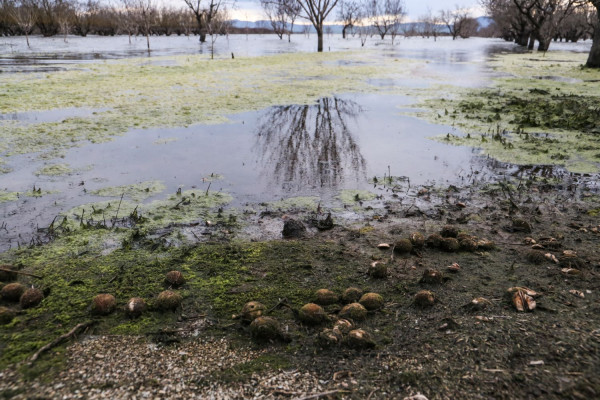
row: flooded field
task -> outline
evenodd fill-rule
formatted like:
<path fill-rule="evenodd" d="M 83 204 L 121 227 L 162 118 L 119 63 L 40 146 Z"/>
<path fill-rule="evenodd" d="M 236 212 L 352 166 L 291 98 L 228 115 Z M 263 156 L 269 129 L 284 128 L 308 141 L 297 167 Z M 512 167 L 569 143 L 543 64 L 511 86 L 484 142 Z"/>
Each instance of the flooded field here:
<path fill-rule="evenodd" d="M 552 43 L 552 51 L 526 53 L 501 40 L 400 39 L 395 45 L 369 38 L 364 49 L 357 38 L 326 37 L 324 54 L 314 53 L 316 38 L 294 35 L 291 45 L 272 36 L 218 37 L 213 60 L 210 48 L 186 37 L 152 38 L 149 54 L 142 38 L 32 38 L 29 50 L 22 38 L 0 38 L 0 397 L 31 398 L 132 398 L 137 395 L 170 398 L 218 397 L 408 399 L 417 394 L 433 399 L 596 398 L 600 392 L 599 270 L 600 200 L 600 71 L 582 68 L 590 43 Z"/>
<path fill-rule="evenodd" d="M 158 181 L 165 187 L 163 192 L 152 193 L 145 201 L 163 198 L 179 189 L 220 190 L 233 196 L 232 206 L 276 201 L 284 198 L 315 196 L 327 206 L 335 204 L 342 189 L 369 189 L 373 177 L 388 174 L 406 178 L 415 185 L 460 184 L 475 169 L 492 182 L 502 172 L 490 167 L 490 162 L 475 149 L 436 142 L 429 138 L 456 132 L 455 128 L 441 124 L 433 124 L 406 114 L 413 111 L 417 92 L 446 82 L 465 87 L 486 85 L 495 74 L 487 65 L 490 56 L 498 52 L 514 50 L 513 45 L 496 40 L 475 39 L 468 41 L 405 39 L 394 44 L 373 40 L 361 49 L 358 40 L 328 37 L 325 46 L 331 51 L 352 51 L 360 55 L 344 62 L 344 56 L 329 58 L 327 62 L 341 62 L 350 68 L 371 58 L 396 60 L 398 75 L 364 77 L 370 88 L 360 93 L 349 93 L 343 87 L 329 89 L 327 98 L 309 93 L 306 104 L 290 104 L 273 96 L 270 106 L 253 110 L 251 92 L 248 97 L 249 107 L 241 105 L 242 112 L 229 113 L 226 106 L 219 123 L 206 124 L 192 116 L 184 127 L 172 126 L 137 128 L 129 121 L 123 121 L 113 135 L 99 120 L 99 129 L 109 131 L 99 139 L 92 134 L 82 137 L 68 133 L 59 138 L 44 137 L 43 131 L 76 121 L 83 124 L 107 113 L 119 114 L 120 105 L 98 102 L 98 107 L 86 106 L 86 93 L 80 106 L 50 108 L 54 98 L 44 99 L 44 104 L 24 98 L 16 110 L 0 110 L 0 126 L 8 136 L 20 129 L 25 137 L 38 126 L 41 133 L 28 144 L 20 137 L 8 139 L 0 150 L 4 172 L 0 177 L 0 206 L 3 222 L 0 238 L 0 250 L 28 243 L 38 228 L 48 226 L 55 218 L 77 206 L 101 200 L 95 193 L 101 189 Z M 87 68 L 131 59 L 139 67 L 169 68 L 178 64 L 185 55 L 206 54 L 208 44 L 200 45 L 194 37 L 152 38 L 152 52 L 145 52 L 143 39 L 133 37 L 131 45 L 127 37 L 107 38 L 68 38 L 34 39 L 29 50 L 22 40 L 11 38 L 0 41 L 0 64 L 4 81 L 37 79 L 44 73 L 56 75 L 79 72 L 78 79 L 85 78 Z M 240 57 L 261 57 L 286 53 L 311 52 L 315 39 L 296 34 L 291 44 L 269 36 L 236 36 L 219 38 L 216 45 L 217 64 L 232 53 Z M 585 51 L 586 44 L 565 47 L 574 51 Z M 119 89 L 92 85 L 99 93 Z M 211 98 L 198 99 L 198 108 L 211 103 Z M 184 108 L 189 105 L 166 104 L 172 100 L 165 98 L 165 106 Z M 162 107 L 159 98 L 151 107 Z M 360 52 L 369 54 L 367 59 L 361 60 Z M 71 143 L 60 142 L 72 135 Z M 217 174 L 220 180 L 206 179 Z"/>

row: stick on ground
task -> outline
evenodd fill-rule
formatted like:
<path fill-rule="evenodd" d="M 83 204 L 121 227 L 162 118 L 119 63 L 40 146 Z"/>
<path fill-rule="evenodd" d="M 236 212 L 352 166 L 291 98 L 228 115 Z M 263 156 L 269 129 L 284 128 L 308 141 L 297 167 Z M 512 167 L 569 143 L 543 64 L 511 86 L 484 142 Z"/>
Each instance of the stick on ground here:
<path fill-rule="evenodd" d="M 30 359 L 30 364 L 36 361 L 42 353 L 58 345 L 69 338 L 76 335 L 80 330 L 83 330 L 93 324 L 93 321 L 86 321 L 88 322 L 81 323 L 77 325 L 67 333 L 55 339 L 55 340 L 39 349 Z"/>

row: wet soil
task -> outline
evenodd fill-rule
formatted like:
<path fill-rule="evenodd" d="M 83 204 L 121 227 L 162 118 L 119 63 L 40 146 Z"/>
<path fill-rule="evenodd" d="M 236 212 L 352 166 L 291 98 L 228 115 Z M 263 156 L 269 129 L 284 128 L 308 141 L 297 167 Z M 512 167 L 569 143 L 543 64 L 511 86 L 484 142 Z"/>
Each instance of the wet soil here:
<path fill-rule="evenodd" d="M 400 398 L 420 392 L 431 399 L 597 398 L 600 394 L 600 284 L 599 223 L 600 195 L 596 186 L 597 176 L 549 173 L 547 168 L 523 168 L 494 183 L 478 183 L 476 172 L 469 175 L 463 187 L 411 187 L 381 180 L 374 187 L 382 196 L 371 202 L 357 200 L 351 207 L 354 218 L 344 218 L 344 211 L 336 211 L 332 230 L 316 229 L 329 210 L 275 210 L 246 217 L 265 232 L 281 231 L 284 218 L 295 217 L 309 228 L 304 238 L 295 240 L 248 238 L 242 229 L 222 225 L 207 231 L 204 241 L 192 246 L 169 247 L 158 234 L 134 237 L 113 253 L 62 253 L 51 256 L 42 265 L 34 263 L 40 249 L 30 248 L 3 255 L 3 261 L 41 276 L 48 295 L 37 311 L 20 311 L 14 322 L 0 327 L 3 376 L 0 392 L 4 397 L 28 398 L 39 393 L 75 397 L 75 391 L 86 387 L 85 379 L 74 383 L 65 372 L 77 367 L 77 353 L 69 355 L 73 347 L 57 347 L 31 366 L 25 362 L 36 349 L 77 324 L 91 319 L 95 323 L 82 337 L 101 334 L 142 335 L 145 341 L 174 350 L 208 338 L 225 339 L 234 352 L 255 352 L 252 361 L 220 365 L 193 380 L 196 396 L 216 385 L 232 388 L 286 371 L 296 371 L 318 377 L 321 391 L 336 391 L 334 398 Z M 331 321 L 313 327 L 299 323 L 296 312 L 303 304 L 313 301 L 315 289 L 328 288 L 339 294 L 350 285 L 383 295 L 385 305 L 355 325 L 371 333 L 377 345 L 372 349 L 355 349 L 343 344 L 323 348 L 316 336 L 325 328 L 331 328 L 342 305 L 335 304 L 324 307 Z M 403 255 L 377 247 L 381 243 L 392 243 L 417 231 L 430 236 L 450 224 L 461 232 L 493 241 L 496 247 L 449 253 L 430 246 Z M 252 339 L 247 326 L 231 318 L 248 300 L 262 301 L 269 315 L 281 322 L 287 341 L 257 341 Z M 134 294 L 149 299 L 150 309 L 141 320 L 128 320 L 121 311 L 106 317 L 91 317 L 87 308 L 93 293 L 115 292 L 120 307 Z M 174 313 L 160 313 L 152 307 L 153 298 L 164 288 L 162 274 L 171 269 L 181 269 L 188 280 L 182 289 L 184 305 Z M 106 390 L 116 386 L 144 389 L 157 396 L 165 378 L 148 379 L 140 374 L 105 378 Z M 519 313 L 506 294 L 510 287 L 526 287 L 538 293 L 535 310 Z M 415 306 L 414 295 L 423 289 L 434 293 L 435 305 L 426 308 Z M 366 274 L 373 260 L 388 264 L 388 276 L 380 280 Z M 445 276 L 440 284 L 421 283 L 425 269 L 437 269 Z M 261 393 L 266 397 L 291 398 L 297 392 L 275 389 Z M 471 300 L 481 297 L 486 299 L 484 308 L 473 307 Z M 101 350 L 106 354 L 115 354 L 124 349 L 108 347 Z M 544 257 L 531 257 L 533 242 Z M 453 274 L 445 268 L 457 262 L 461 268 Z M 62 314 L 57 314 L 56 296 L 61 298 Z M 60 287 L 61 271 L 70 283 Z M 32 278 L 20 277 L 24 283 L 40 283 Z M 81 277 L 71 271 L 77 266 Z"/>

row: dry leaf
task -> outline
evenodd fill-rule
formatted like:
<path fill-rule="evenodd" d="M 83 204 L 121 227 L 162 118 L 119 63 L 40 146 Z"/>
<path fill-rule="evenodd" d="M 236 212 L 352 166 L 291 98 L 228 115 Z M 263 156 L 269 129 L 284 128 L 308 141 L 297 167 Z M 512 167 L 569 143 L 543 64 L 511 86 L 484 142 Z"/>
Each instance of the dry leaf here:
<path fill-rule="evenodd" d="M 581 298 L 585 298 L 585 296 L 583 292 L 576 290 L 569 290 L 569 294 L 570 293 L 576 296 Z"/>
<path fill-rule="evenodd" d="M 573 268 L 565 268 L 561 269 L 561 272 L 566 275 L 578 275 L 582 272 L 577 269 Z"/>
<path fill-rule="evenodd" d="M 536 242 L 533 238 L 529 237 L 526 237 L 523 242 L 526 244 L 532 245 L 536 244 Z"/>
<path fill-rule="evenodd" d="M 451 272 L 457 272 L 461 269 L 459 264 L 457 263 L 453 263 L 453 264 L 447 267 L 447 270 Z"/>
<path fill-rule="evenodd" d="M 538 250 L 544 249 L 544 246 L 543 246 L 539 244 L 535 244 L 530 248 Z"/>
<path fill-rule="evenodd" d="M 525 311 L 533 311 L 536 307 L 536 303 L 532 296 L 528 294 L 524 288 L 519 290 L 515 291 L 512 299 L 514 305 L 517 310 L 522 312 Z"/>
<path fill-rule="evenodd" d="M 563 253 L 564 256 L 567 257 L 577 257 L 577 255 L 575 251 L 571 250 L 564 250 Z"/>
<path fill-rule="evenodd" d="M 389 249 L 391 247 L 390 244 L 386 243 L 381 243 L 376 246 L 380 249 Z"/>
<path fill-rule="evenodd" d="M 544 255 L 546 259 L 553 262 L 558 264 L 559 262 L 557 258 L 552 254 L 551 253 L 547 253 Z"/>

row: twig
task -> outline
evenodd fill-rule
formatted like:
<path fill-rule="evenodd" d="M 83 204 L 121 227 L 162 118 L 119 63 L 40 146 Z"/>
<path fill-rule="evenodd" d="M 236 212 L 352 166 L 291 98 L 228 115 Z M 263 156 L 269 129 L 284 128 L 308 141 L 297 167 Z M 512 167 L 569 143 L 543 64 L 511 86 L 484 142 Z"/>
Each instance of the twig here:
<path fill-rule="evenodd" d="M 351 392 L 347 390 L 343 390 L 337 389 L 339 390 L 336 390 L 325 392 L 315 394 L 303 397 L 296 398 L 295 400 L 308 400 L 317 399 L 328 396 L 337 394 L 350 393 L 352 393 Z"/>
<path fill-rule="evenodd" d="M 205 196 L 208 196 L 210 187 L 212 182 L 209 182 L 209 184 L 205 194 Z"/>
<path fill-rule="evenodd" d="M 6 272 L 19 274 L 21 275 L 30 276 L 39 279 L 43 279 L 43 277 L 41 276 L 29 273 L 18 271 L 6 268 L 0 268 L 0 271 Z"/>
<path fill-rule="evenodd" d="M 121 205 L 124 195 L 124 191 L 121 196 L 117 210 L 114 218 L 112 226 L 114 227 L 116 222 L 118 218 L 118 214 L 120 210 Z"/>
<path fill-rule="evenodd" d="M 39 349 L 30 359 L 30 363 L 35 362 L 42 353 L 56 346 L 65 340 L 71 337 L 76 335 L 80 330 L 85 329 L 94 323 L 92 320 L 87 322 L 81 323 L 77 325 L 67 333 L 55 339 L 55 340 Z"/>

